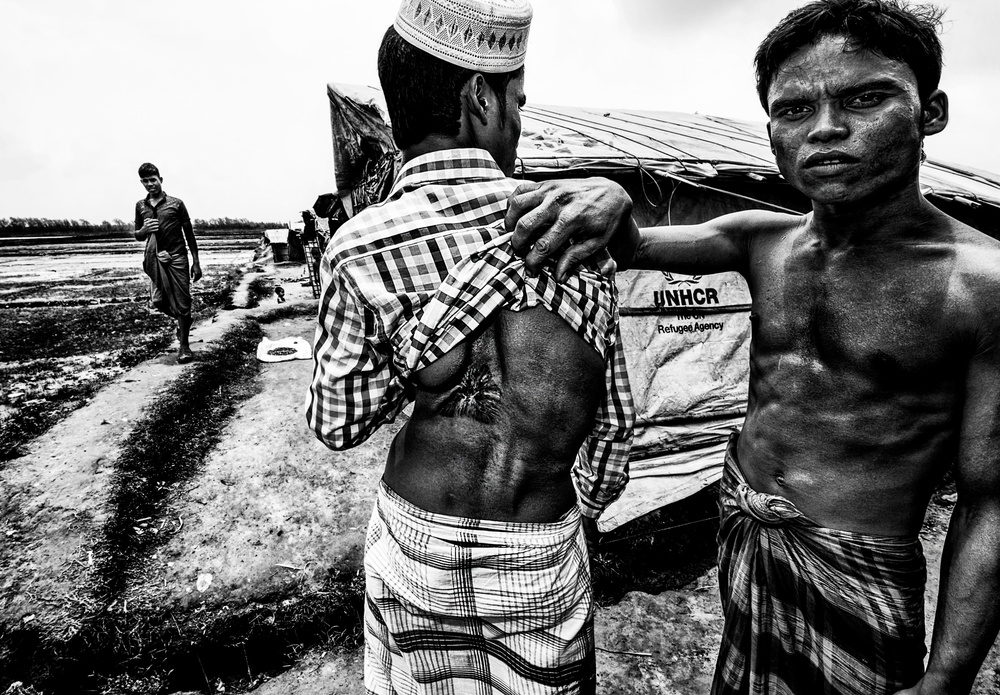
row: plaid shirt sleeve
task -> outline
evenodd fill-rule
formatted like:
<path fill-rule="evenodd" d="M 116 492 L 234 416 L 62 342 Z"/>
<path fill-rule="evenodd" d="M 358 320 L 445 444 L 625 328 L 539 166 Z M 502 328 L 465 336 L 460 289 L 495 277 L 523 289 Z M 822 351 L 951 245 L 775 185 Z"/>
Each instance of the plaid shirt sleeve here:
<path fill-rule="evenodd" d="M 387 342 L 378 338 L 375 329 L 376 322 L 374 313 L 358 300 L 348 279 L 341 274 L 332 272 L 325 256 L 322 263 L 322 289 L 314 347 L 314 371 L 306 412 L 307 420 L 320 440 L 333 450 L 347 449 L 363 443 L 382 425 L 392 421 L 409 400 L 406 388 L 391 360 L 391 352 Z"/>
<path fill-rule="evenodd" d="M 595 519 L 599 517 L 605 508 L 621 495 L 628 480 L 628 460 L 632 442 L 635 415 L 627 373 L 620 332 L 616 321 L 614 340 L 608 352 L 606 364 L 606 397 L 597 414 L 595 426 L 589 436 L 573 469 L 573 477 L 577 490 L 582 515 Z"/>

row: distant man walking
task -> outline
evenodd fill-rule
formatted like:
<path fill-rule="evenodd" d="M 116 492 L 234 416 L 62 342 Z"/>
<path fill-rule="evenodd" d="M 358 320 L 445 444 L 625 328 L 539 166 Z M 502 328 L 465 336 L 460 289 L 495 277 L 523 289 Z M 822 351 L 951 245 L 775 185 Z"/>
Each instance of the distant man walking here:
<path fill-rule="evenodd" d="M 183 201 L 164 192 L 162 186 L 162 178 L 156 166 L 145 162 L 138 169 L 140 180 L 148 195 L 135 204 L 135 239 L 146 242 L 143 270 L 151 279 L 150 292 L 152 305 L 161 312 L 176 319 L 178 324 L 177 335 L 179 341 L 178 364 L 186 364 L 194 359 L 189 344 L 189 332 L 192 324 L 190 282 L 199 280 L 202 276 L 197 246 L 189 214 Z M 189 266 L 187 255 L 189 250 L 192 258 Z"/>

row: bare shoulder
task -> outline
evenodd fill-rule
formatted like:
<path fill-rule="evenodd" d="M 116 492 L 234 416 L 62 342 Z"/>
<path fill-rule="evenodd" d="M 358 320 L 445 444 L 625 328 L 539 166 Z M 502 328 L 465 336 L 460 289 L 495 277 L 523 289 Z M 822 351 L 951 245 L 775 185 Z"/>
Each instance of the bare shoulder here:
<path fill-rule="evenodd" d="M 1000 348 L 1000 254 L 1000 241 L 963 223 L 953 221 L 951 225 L 951 237 L 954 241 L 953 299 L 964 307 L 963 314 L 976 328 L 976 332 L 983 338 L 990 338 L 996 347 Z"/>
<path fill-rule="evenodd" d="M 812 214 L 798 215 L 761 210 L 747 210 L 721 216 L 710 221 L 705 225 L 711 225 L 716 232 L 730 237 L 741 238 L 751 245 L 755 242 L 766 242 L 781 238 L 805 227 Z"/>

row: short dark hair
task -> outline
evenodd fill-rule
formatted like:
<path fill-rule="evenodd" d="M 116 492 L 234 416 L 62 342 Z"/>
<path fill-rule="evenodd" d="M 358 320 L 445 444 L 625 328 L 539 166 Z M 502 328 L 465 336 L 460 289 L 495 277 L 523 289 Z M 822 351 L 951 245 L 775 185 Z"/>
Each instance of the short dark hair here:
<path fill-rule="evenodd" d="M 140 178 L 151 176 L 161 177 L 158 168 L 152 163 L 147 162 L 140 165 L 138 172 Z"/>
<path fill-rule="evenodd" d="M 461 88 L 476 71 L 450 64 L 417 48 L 406 41 L 390 26 L 383 37 L 378 56 L 378 73 L 392 125 L 393 137 L 398 148 L 405 149 L 418 143 L 431 134 L 453 136 L 459 133 L 461 112 L 460 97 Z M 481 73 L 489 86 L 497 95 L 501 117 L 501 126 L 506 120 L 506 92 L 510 81 L 524 72 L 522 67 L 517 70 L 503 73 Z"/>
<path fill-rule="evenodd" d="M 916 76 L 920 98 L 923 102 L 938 87 L 943 63 L 943 49 L 937 34 L 944 12 L 931 5 L 914 5 L 901 0 L 817 0 L 790 12 L 767 36 L 759 46 L 754 59 L 759 97 L 764 110 L 768 110 L 767 93 L 776 74 L 784 62 L 799 49 L 827 36 L 845 36 L 850 40 L 851 50 L 870 51 L 889 59 L 902 62 L 909 66 Z"/>

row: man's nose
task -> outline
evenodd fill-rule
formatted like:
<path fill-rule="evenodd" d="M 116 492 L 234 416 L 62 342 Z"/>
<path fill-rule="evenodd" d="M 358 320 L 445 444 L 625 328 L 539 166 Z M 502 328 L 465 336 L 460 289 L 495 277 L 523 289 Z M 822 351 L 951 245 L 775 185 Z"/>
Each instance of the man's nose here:
<path fill-rule="evenodd" d="M 809 133 L 809 140 L 815 142 L 826 142 L 845 138 L 850 133 L 846 120 L 837 105 L 831 104 L 821 104 L 818 108 L 817 113 Z"/>

